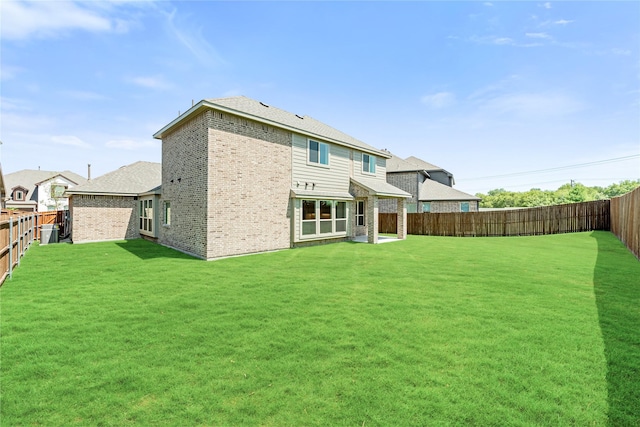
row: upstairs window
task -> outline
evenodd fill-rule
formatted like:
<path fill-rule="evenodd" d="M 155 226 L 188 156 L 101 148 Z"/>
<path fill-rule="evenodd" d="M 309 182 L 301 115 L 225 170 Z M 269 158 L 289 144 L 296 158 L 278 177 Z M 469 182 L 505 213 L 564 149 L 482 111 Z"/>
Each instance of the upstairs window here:
<path fill-rule="evenodd" d="M 375 167 L 376 161 L 375 157 L 367 154 L 363 154 L 362 160 L 363 172 L 373 174 L 375 174 Z"/>
<path fill-rule="evenodd" d="M 309 163 L 317 164 L 322 165 L 329 165 L 329 148 L 328 144 L 311 140 L 309 140 L 308 145 L 308 159 Z"/>
<path fill-rule="evenodd" d="M 16 201 L 24 201 L 24 192 L 21 190 L 15 190 L 14 193 L 13 200 Z"/>

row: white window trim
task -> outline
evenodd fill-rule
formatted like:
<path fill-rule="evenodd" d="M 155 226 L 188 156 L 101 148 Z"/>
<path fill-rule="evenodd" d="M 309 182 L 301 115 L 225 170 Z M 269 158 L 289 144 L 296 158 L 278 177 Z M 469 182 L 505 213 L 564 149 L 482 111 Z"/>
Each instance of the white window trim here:
<path fill-rule="evenodd" d="M 344 200 L 326 199 L 316 199 L 307 198 L 303 199 L 300 199 L 300 223 L 299 240 L 315 240 L 339 237 L 346 237 L 348 229 L 349 207 L 348 202 Z M 311 201 L 315 202 L 315 218 L 310 220 L 305 220 L 303 208 L 305 201 Z M 331 219 L 324 219 L 320 218 L 320 205 L 322 201 L 332 202 Z M 312 222 L 316 223 L 316 234 L 303 234 L 304 224 Z M 337 218 L 337 203 L 345 203 L 345 218 Z M 320 232 L 322 222 L 328 222 L 329 220 L 332 223 L 331 232 L 323 233 Z M 336 231 L 336 221 L 345 221 L 345 231 Z"/>
<path fill-rule="evenodd" d="M 375 175 L 376 173 L 376 156 L 371 155 L 366 153 L 363 153 L 361 157 L 361 169 L 363 174 L 371 175 Z M 365 163 L 364 159 L 366 155 L 369 159 L 369 170 L 365 170 Z M 373 171 L 370 170 L 373 168 Z"/>
<path fill-rule="evenodd" d="M 156 215 L 155 214 L 156 204 L 152 198 L 139 199 L 139 222 L 138 224 L 140 233 L 150 236 L 155 236 L 155 231 L 157 226 L 157 222 L 155 219 Z M 151 230 L 148 229 L 149 220 L 151 225 Z M 147 207 L 149 202 L 151 203 L 151 207 Z M 145 201 L 147 206 L 145 208 Z M 147 221 L 145 224 L 145 219 Z"/>
<path fill-rule="evenodd" d="M 331 153 L 330 144 L 313 139 L 307 139 L 306 160 L 307 165 L 324 168 L 329 168 L 331 163 Z M 310 159 L 310 145 L 312 141 L 318 144 L 318 162 L 312 162 Z M 322 163 L 320 162 L 321 156 L 321 146 L 323 145 L 327 147 L 327 164 Z"/>

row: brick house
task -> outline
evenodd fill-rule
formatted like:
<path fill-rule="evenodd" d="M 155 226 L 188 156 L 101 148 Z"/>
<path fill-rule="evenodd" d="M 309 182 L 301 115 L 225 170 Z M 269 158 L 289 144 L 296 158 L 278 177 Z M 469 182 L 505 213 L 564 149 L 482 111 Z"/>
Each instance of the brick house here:
<path fill-rule="evenodd" d="M 406 208 L 408 213 L 425 212 L 439 213 L 444 212 L 457 212 L 478 211 L 479 203 L 481 199 L 453 188 L 455 182 L 453 174 L 444 169 L 412 156 L 406 159 L 402 159 L 386 151 L 390 157 L 387 161 L 386 178 L 387 182 L 411 194 L 411 198 L 406 201 Z M 396 208 L 394 201 L 388 200 L 380 203 L 380 213 L 393 213 Z"/>
<path fill-rule="evenodd" d="M 410 195 L 386 182 L 386 160 L 391 156 L 308 116 L 296 115 L 248 98 L 240 97 L 202 100 L 156 133 L 154 137 L 162 140 L 162 188 L 158 242 L 204 259 L 208 259 L 315 244 L 349 240 L 365 234 L 369 243 L 378 243 L 378 207 L 381 200 L 394 199 L 398 218 L 398 239 L 406 238 L 406 210 L 403 202 Z"/>
<path fill-rule="evenodd" d="M 144 237 L 203 259 L 211 259 L 316 244 L 350 240 L 363 235 L 369 243 L 378 243 L 378 206 L 383 200 L 392 199 L 398 216 L 398 239 L 406 239 L 406 210 L 403 202 L 410 195 L 386 182 L 386 160 L 390 155 L 311 118 L 290 113 L 245 97 L 233 97 L 218 99 L 202 100 L 156 133 L 154 137 L 162 140 L 162 163 L 136 162 L 67 191 L 73 220 L 72 242 L 128 239 Z"/>
<path fill-rule="evenodd" d="M 160 197 L 161 164 L 141 161 L 125 166 L 75 187 L 71 188 L 65 193 L 70 199 L 69 205 L 72 221 L 71 239 L 75 243 L 99 241 L 131 239 L 144 237 L 156 240 L 158 235 L 156 207 Z"/>

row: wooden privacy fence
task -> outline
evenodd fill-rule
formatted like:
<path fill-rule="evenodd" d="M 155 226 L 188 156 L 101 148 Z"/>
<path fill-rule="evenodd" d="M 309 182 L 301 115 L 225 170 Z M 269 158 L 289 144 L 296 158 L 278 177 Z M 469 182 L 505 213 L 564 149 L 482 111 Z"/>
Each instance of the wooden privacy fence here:
<path fill-rule="evenodd" d="M 617 197 L 611 199 L 611 230 L 629 249 L 636 257 L 640 259 L 640 186 L 633 191 L 624 195 Z"/>
<path fill-rule="evenodd" d="M 37 213 L 9 213 L 1 212 L 0 217 L 0 286 L 2 285 L 7 277 L 11 277 L 14 268 L 19 266 L 21 258 L 36 238 L 36 229 L 37 231 L 36 221 Z"/>
<path fill-rule="evenodd" d="M 407 214 L 407 234 L 445 236 L 513 236 L 538 235 L 610 229 L 610 200 L 600 200 L 596 201 L 552 206 L 494 211 L 442 213 L 415 213 Z M 379 214 L 379 233 L 396 233 L 397 215 L 393 214 Z"/>

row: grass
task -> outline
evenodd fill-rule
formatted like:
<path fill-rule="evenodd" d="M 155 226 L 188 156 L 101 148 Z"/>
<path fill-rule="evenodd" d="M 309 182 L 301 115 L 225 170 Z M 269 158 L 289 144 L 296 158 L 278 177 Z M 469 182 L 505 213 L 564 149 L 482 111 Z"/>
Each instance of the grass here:
<path fill-rule="evenodd" d="M 34 246 L 14 274 L 0 289 L 1 375 L 1 425 L 274 425 L 341 425 L 348 426 L 405 425 L 640 425 L 640 327 L 640 263 L 608 232 L 595 232 L 536 237 L 500 238 L 451 238 L 410 236 L 406 241 L 379 245 L 344 243 L 205 262 L 142 240 L 91 244 Z"/>

